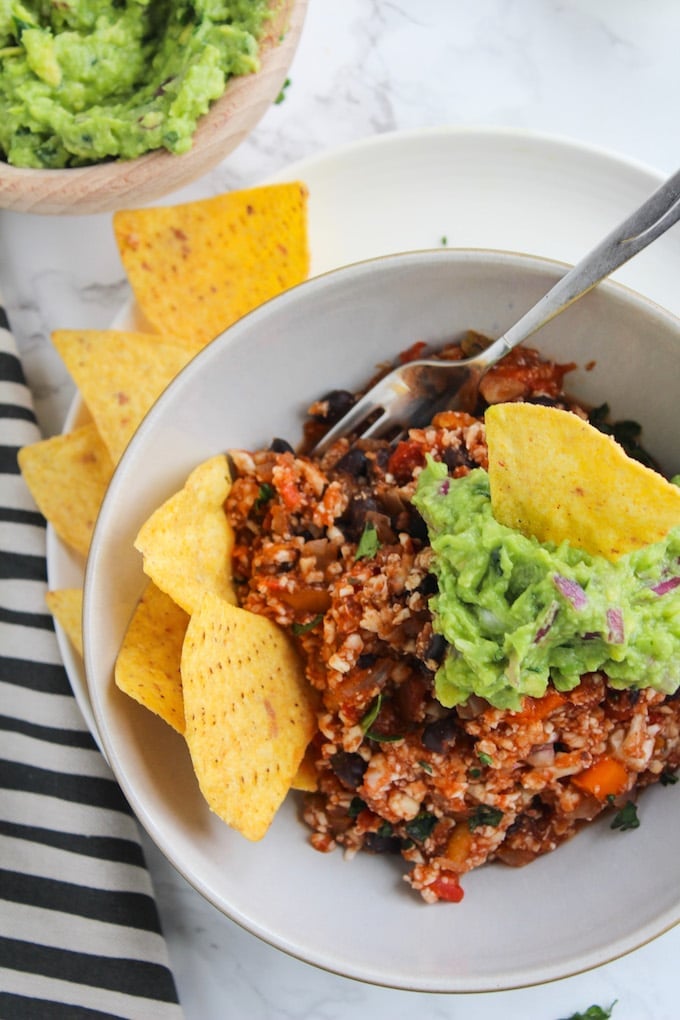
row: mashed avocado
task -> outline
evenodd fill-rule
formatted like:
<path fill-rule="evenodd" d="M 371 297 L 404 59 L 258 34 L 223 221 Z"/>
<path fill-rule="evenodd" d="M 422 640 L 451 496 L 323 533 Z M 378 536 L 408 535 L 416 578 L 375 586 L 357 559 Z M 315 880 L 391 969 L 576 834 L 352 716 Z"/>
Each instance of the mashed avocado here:
<path fill-rule="evenodd" d="M 550 680 L 559 691 L 574 689 L 584 673 L 602 670 L 613 688 L 652 688 L 670 695 L 680 686 L 680 527 L 672 530 L 664 541 L 636 550 L 613 563 L 568 545 L 543 544 L 497 522 L 492 515 L 487 472 L 479 468 L 459 479 L 449 479 L 446 466 L 430 459 L 420 476 L 414 501 L 428 528 L 439 592 L 431 600 L 435 629 L 447 639 L 448 651 L 436 675 L 436 696 L 447 708 L 463 702 L 473 693 L 500 708 L 519 709 L 522 696 L 542 697 Z"/>
<path fill-rule="evenodd" d="M 228 78 L 254 71 L 258 66 L 258 40 L 269 11 L 267 0 L 58 0 L 24 0 L 0 0 L 0 153 L 14 166 L 40 168 L 72 167 L 112 158 L 130 159 L 159 147 L 178 154 L 189 150 L 198 119 L 224 91 Z"/>

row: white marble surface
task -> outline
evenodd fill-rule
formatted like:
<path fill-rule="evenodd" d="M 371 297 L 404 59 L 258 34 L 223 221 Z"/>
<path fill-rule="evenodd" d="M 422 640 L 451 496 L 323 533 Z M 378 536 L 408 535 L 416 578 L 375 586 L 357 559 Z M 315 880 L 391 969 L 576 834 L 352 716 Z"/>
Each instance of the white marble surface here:
<path fill-rule="evenodd" d="M 431 126 L 458 125 L 522 128 L 587 142 L 668 173 L 680 165 L 675 106 L 679 83 L 680 6 L 673 0 L 371 0 L 312 0 L 284 102 L 272 108 L 249 140 L 210 175 L 172 198 L 178 201 L 257 182 L 299 158 L 378 133 Z M 673 930 L 623 959 L 550 985 L 508 992 L 457 997 L 404 992 L 366 986 L 314 969 L 269 947 L 218 914 L 178 877 L 152 845 L 146 847 L 182 1001 L 188 1020 L 334 1020 L 430 1018 L 489 1020 L 559 1020 L 596 1003 L 606 1007 L 617 999 L 613 1020 L 674 1020 L 680 1013 L 674 968 L 680 953 L 680 929 Z M 48 339 L 52 328 L 106 328 L 129 294 L 113 241 L 109 217 L 46 218 L 5 213 L 0 213 L 0 282 L 45 433 L 58 431 L 72 395 L 70 382 Z M 626 897 L 626 875 L 622 875 L 621 896 Z M 584 926 L 588 925 L 588 905 L 584 903 Z"/>

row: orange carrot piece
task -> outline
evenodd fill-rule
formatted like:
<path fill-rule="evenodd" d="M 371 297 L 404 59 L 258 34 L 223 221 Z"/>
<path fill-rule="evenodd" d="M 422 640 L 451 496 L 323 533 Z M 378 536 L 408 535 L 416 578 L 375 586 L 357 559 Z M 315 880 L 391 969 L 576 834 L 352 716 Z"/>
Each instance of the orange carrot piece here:
<path fill-rule="evenodd" d="M 546 718 L 564 704 L 566 699 L 564 694 L 561 693 L 553 688 L 549 688 L 544 696 L 540 698 L 535 698 L 525 697 L 523 703 L 522 709 L 514 714 L 516 719 L 529 721 L 540 720 Z"/>
<path fill-rule="evenodd" d="M 572 781 L 579 789 L 594 796 L 600 800 L 604 800 L 610 796 L 616 796 L 626 791 L 629 784 L 629 773 L 623 764 L 609 755 L 604 755 L 581 773 L 574 776 Z"/>

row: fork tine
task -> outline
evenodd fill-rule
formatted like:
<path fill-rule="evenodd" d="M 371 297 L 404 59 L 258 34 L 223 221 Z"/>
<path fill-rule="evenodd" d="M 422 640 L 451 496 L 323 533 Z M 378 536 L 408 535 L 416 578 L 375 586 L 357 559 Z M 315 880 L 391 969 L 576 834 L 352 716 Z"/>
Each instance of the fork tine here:
<path fill-rule="evenodd" d="M 361 398 L 357 402 L 322 438 L 314 447 L 312 452 L 316 455 L 322 454 L 335 442 L 340 438 L 355 432 L 363 437 L 375 433 L 375 431 L 384 420 L 389 417 L 388 413 L 377 399 L 376 386 Z M 378 411 L 382 412 L 369 429 L 359 433 L 358 429 L 365 420 Z"/>

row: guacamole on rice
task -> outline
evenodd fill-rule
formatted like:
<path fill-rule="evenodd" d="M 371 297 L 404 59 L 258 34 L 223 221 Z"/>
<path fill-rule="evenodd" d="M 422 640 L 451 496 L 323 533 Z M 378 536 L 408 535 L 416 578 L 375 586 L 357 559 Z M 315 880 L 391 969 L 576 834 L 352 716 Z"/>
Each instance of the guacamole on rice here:
<path fill-rule="evenodd" d="M 265 0 L 62 0 L 58 4 L 47 0 L 0 0 L 0 156 L 17 167 L 50 168 L 73 167 L 115 158 L 130 159 L 160 147 L 179 154 L 190 149 L 198 119 L 224 91 L 229 78 L 258 70 L 258 42 L 271 5 Z"/>

